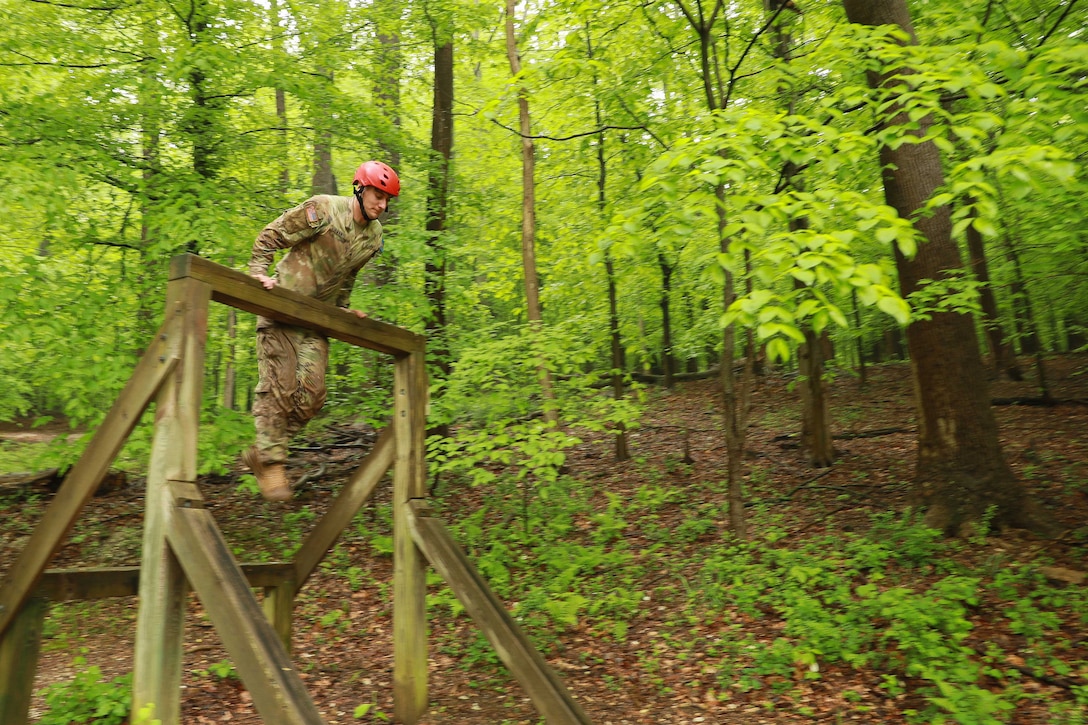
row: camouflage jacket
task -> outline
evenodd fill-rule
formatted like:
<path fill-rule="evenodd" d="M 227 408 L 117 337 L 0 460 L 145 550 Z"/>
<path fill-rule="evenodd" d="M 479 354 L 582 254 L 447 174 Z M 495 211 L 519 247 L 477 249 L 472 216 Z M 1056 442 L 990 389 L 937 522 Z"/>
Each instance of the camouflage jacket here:
<path fill-rule="evenodd" d="M 354 221 L 351 210 L 351 197 L 318 195 L 287 211 L 263 229 L 254 243 L 248 269 L 249 273 L 267 275 L 277 250 L 288 250 L 276 267 L 277 284 L 285 288 L 342 307 L 348 307 L 357 272 L 383 247 L 382 225 L 376 219 L 362 226 Z"/>

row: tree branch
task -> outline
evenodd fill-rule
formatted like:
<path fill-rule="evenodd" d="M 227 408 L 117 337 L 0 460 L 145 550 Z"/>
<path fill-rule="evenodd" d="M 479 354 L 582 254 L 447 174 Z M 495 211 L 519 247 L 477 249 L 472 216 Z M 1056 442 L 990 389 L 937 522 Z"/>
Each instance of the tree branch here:
<path fill-rule="evenodd" d="M 1056 32 L 1058 28 L 1069 14 L 1077 3 L 1079 0 L 1069 0 L 1064 10 L 1060 16 L 1050 29 L 1050 30 L 1045 33 L 1036 46 L 1038 48 L 1045 44 L 1046 41 Z"/>

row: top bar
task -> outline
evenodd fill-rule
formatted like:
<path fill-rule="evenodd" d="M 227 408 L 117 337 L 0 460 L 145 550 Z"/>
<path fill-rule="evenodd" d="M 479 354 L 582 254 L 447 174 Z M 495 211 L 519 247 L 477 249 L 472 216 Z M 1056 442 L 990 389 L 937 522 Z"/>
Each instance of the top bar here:
<path fill-rule="evenodd" d="M 425 349 L 425 338 L 402 328 L 368 318 L 359 318 L 351 313 L 295 292 L 277 287 L 267 291 L 255 278 L 191 254 L 182 254 L 171 259 L 170 280 L 190 277 L 212 286 L 212 300 L 285 323 L 308 328 L 343 341 L 399 357 Z"/>

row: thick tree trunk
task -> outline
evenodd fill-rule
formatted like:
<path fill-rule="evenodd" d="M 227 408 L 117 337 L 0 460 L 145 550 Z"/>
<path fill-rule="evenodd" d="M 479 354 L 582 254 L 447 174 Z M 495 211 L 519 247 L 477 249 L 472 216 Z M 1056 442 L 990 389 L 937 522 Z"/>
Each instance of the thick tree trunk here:
<path fill-rule="evenodd" d="M 531 132 L 531 120 L 527 92 L 523 87 L 518 93 L 519 127 L 521 136 L 523 197 L 522 214 L 522 254 L 528 319 L 535 338 L 542 326 L 542 314 L 539 296 L 539 283 L 535 258 L 535 150 Z M 521 67 L 517 47 L 514 23 L 516 0 L 505 0 L 505 28 L 507 52 L 512 75 L 516 77 L 520 73 Z M 558 423 L 558 411 L 550 372 L 543 360 L 537 369 L 542 391 L 544 419 L 552 423 Z"/>
<path fill-rule="evenodd" d="M 1049 523 L 1005 462 L 989 398 L 972 317 L 966 314 L 943 312 L 908 326 L 907 337 L 914 375 L 918 421 L 918 457 L 916 473 L 916 502 L 926 508 L 926 522 L 948 534 L 963 533 L 967 527 L 990 518 L 995 525 L 1050 530 Z M 952 241 L 950 212 L 947 205 L 921 217 L 916 213 L 944 180 L 939 151 L 932 142 L 902 144 L 898 148 L 882 147 L 880 153 L 886 200 L 905 219 L 910 219 L 925 239 L 914 259 L 895 254 L 903 297 L 918 289 L 923 279 L 939 279 L 964 267 L 956 244 Z M 866 25 L 896 24 L 914 36 L 905 0 L 843 0 L 849 21 Z M 898 82 L 894 78 L 910 71 L 890 68 L 888 74 L 870 76 L 870 84 L 878 90 Z M 905 120 L 897 116 L 889 121 L 897 124 Z M 927 125 L 923 119 L 921 134 Z"/>

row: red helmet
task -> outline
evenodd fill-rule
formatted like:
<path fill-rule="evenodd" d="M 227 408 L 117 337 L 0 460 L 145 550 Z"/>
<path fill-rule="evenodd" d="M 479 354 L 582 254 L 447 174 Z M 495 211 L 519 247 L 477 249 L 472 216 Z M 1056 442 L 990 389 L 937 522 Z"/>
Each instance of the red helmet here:
<path fill-rule="evenodd" d="M 400 185 L 399 179 L 396 173 L 391 167 L 384 163 L 372 160 L 364 163 L 356 171 L 353 182 L 353 186 L 374 186 L 394 196 L 399 195 Z"/>

